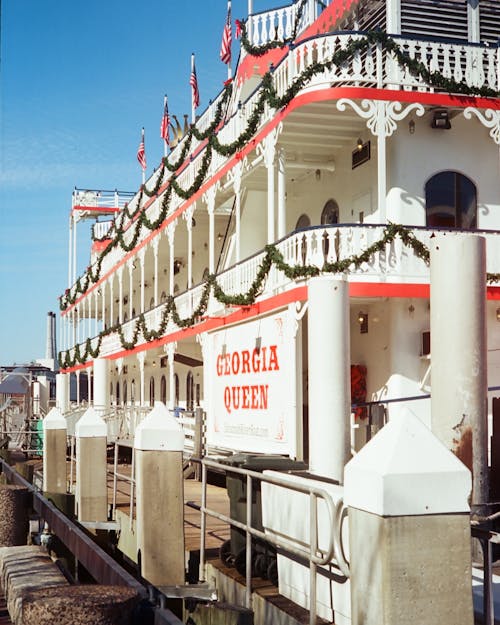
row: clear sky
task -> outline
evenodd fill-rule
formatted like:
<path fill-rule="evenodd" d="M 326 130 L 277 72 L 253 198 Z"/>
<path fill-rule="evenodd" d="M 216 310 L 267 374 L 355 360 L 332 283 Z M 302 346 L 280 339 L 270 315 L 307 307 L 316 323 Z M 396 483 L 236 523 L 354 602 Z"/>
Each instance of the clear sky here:
<path fill-rule="evenodd" d="M 219 59 L 220 42 L 227 9 L 227 0 L 192 0 L 183 3 L 172 0 L 0 0 L 1 14 L 0 111 L 0 365 L 28 362 L 45 356 L 46 314 L 53 309 L 59 317 L 58 297 L 67 287 L 69 214 L 73 188 L 137 190 L 141 183 L 141 171 L 136 159 L 141 127 L 145 126 L 148 175 L 157 167 L 164 152 L 159 133 L 164 94 L 168 95 L 170 113 L 181 117 L 191 111 L 189 79 L 191 52 L 195 52 L 202 111 L 220 91 L 228 69 Z M 247 0 L 232 0 L 232 20 L 247 17 Z M 254 12 L 284 3 L 254 0 Z M 91 245 L 86 245 L 80 268 L 87 266 Z M 238 56 L 238 44 L 233 42 L 233 60 Z"/>

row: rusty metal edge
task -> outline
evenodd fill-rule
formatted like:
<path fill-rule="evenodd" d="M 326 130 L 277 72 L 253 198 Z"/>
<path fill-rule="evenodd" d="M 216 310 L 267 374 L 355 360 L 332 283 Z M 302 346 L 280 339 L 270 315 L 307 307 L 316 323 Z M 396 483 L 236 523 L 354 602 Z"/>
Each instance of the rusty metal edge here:
<path fill-rule="evenodd" d="M 76 525 L 38 491 L 14 469 L 0 457 L 1 469 L 9 480 L 16 484 L 29 489 L 33 496 L 33 506 L 35 510 L 49 525 L 51 529 L 99 584 L 126 586 L 133 588 L 142 597 L 147 597 L 147 589 L 142 584 L 123 568 Z"/>

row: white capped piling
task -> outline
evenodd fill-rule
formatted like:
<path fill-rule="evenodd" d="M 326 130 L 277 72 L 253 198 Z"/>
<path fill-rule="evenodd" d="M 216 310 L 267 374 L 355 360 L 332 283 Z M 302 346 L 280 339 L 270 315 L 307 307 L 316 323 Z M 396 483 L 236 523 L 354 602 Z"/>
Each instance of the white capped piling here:
<path fill-rule="evenodd" d="M 348 505 L 352 625 L 469 625 L 473 624 L 470 521 L 468 499 L 471 487 L 471 473 L 456 456 L 444 446 L 418 418 L 408 412 L 391 420 L 345 467 L 344 502 Z"/>
<path fill-rule="evenodd" d="M 136 476 L 137 540 L 138 555 L 141 565 L 141 576 L 157 587 L 184 584 L 185 579 L 183 473 L 182 467 L 184 440 L 184 435 L 181 425 L 169 412 L 162 402 L 156 402 L 154 408 L 136 429 L 134 441 Z"/>
<path fill-rule="evenodd" d="M 488 501 L 487 422 L 487 362 L 485 308 L 486 300 L 486 262 L 485 239 L 472 234 L 456 233 L 445 233 L 431 239 L 430 262 L 431 289 L 430 293 L 431 313 L 431 415 L 432 429 L 436 436 L 466 464 L 473 474 L 472 504 L 474 509 Z"/>
<path fill-rule="evenodd" d="M 101 414 L 109 410 L 110 404 L 109 362 L 106 358 L 96 358 L 93 362 L 94 384 L 94 393 L 93 404 L 95 409 Z"/>
<path fill-rule="evenodd" d="M 106 424 L 95 409 L 90 406 L 86 411 L 76 425 L 76 478 L 77 482 L 76 491 L 76 503 L 77 517 L 79 521 L 96 522 L 107 520 L 107 459 L 106 455 L 107 441 L 107 431 Z"/>
<path fill-rule="evenodd" d="M 60 374 L 56 374 L 56 406 L 61 412 L 63 414 L 69 411 L 69 405 L 70 399 L 69 390 L 70 374 L 58 373 Z"/>
<path fill-rule="evenodd" d="M 43 491 L 47 493 L 66 493 L 66 462 L 67 440 L 67 432 L 66 421 L 58 408 L 52 408 L 43 420 Z"/>
<path fill-rule="evenodd" d="M 343 279 L 337 279 L 331 276 L 323 276 L 310 279 L 308 286 L 308 368 L 309 390 L 309 462 L 310 472 L 343 482 L 344 467 L 350 456 L 350 338 L 348 282 Z"/>

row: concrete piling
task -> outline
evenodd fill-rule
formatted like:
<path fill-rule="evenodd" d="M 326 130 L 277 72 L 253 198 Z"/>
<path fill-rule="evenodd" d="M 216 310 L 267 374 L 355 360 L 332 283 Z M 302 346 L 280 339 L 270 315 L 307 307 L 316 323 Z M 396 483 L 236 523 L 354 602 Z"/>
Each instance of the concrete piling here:
<path fill-rule="evenodd" d="M 184 443 L 184 433 L 180 425 L 161 402 L 157 402 L 151 412 L 136 428 L 134 444 L 136 461 L 137 547 L 141 565 L 141 575 L 148 581 L 158 587 L 185 584 L 185 572 L 183 492 L 183 479 L 182 458 Z"/>
<path fill-rule="evenodd" d="M 49 495 L 53 493 L 62 494 L 66 493 L 66 462 L 67 436 L 66 421 L 58 408 L 53 408 L 46 416 L 43 420 L 43 492 Z"/>
<path fill-rule="evenodd" d="M 92 522 L 107 521 L 107 430 L 105 422 L 93 408 L 89 408 L 77 423 L 75 432 L 76 436 L 76 507 L 78 520 Z"/>
<path fill-rule="evenodd" d="M 345 467 L 345 502 L 348 506 L 351 587 L 352 625 L 413 625 L 417 623 L 428 625 L 473 625 L 471 577 L 471 545 L 468 497 L 471 489 L 471 472 L 432 433 L 418 418 L 409 413 L 391 420 Z"/>
<path fill-rule="evenodd" d="M 0 484 L 0 547 L 4 547 L 25 545 L 27 541 L 29 523 L 28 518 L 28 501 L 29 493 L 28 489 L 20 486 L 5 484 Z"/>

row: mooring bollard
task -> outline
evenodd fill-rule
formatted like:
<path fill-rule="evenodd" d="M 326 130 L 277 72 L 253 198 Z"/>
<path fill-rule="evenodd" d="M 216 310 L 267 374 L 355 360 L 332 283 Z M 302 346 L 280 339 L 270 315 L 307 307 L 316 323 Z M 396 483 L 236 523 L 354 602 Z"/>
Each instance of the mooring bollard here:
<path fill-rule="evenodd" d="M 75 429 L 76 439 L 76 507 L 78 520 L 92 522 L 107 521 L 107 430 L 106 423 L 92 407 L 86 411 L 78 422 Z"/>
<path fill-rule="evenodd" d="M 53 493 L 62 494 L 66 493 L 66 462 L 67 436 L 66 421 L 58 408 L 52 408 L 43 420 L 43 492 L 49 494 Z"/>
<path fill-rule="evenodd" d="M 180 425 L 161 402 L 157 402 L 151 412 L 136 428 L 134 444 L 135 449 L 137 525 L 137 547 L 141 565 L 141 576 L 156 586 L 167 586 L 184 584 L 185 579 L 183 478 L 182 459 L 184 440 L 184 433 Z"/>
<path fill-rule="evenodd" d="M 471 472 L 432 433 L 418 418 L 409 413 L 390 421 L 345 467 L 345 502 L 349 508 L 349 527 L 352 625 L 472 625 L 473 617 L 471 578 L 471 540 L 468 498 L 471 490 Z"/>

